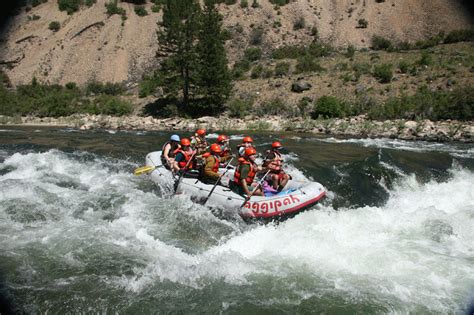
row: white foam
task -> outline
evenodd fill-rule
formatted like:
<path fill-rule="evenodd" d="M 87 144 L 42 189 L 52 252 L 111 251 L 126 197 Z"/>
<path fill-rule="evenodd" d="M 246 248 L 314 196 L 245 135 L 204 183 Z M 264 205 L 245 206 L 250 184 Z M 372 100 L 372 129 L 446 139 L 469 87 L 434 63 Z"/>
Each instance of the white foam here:
<path fill-rule="evenodd" d="M 438 152 L 446 152 L 458 157 L 469 158 L 474 158 L 474 148 L 468 147 L 467 146 L 464 149 L 462 145 L 429 142 L 423 141 L 409 141 L 396 139 L 380 138 L 370 139 L 372 138 L 360 139 L 337 139 L 332 137 L 330 138 L 318 138 L 315 140 L 328 143 L 343 143 L 356 144 L 365 147 L 370 147 L 401 150 L 417 152 L 429 152 L 433 151 Z"/>
<path fill-rule="evenodd" d="M 384 206 L 334 210 L 329 206 L 319 206 L 277 226 L 239 226 L 234 223 L 221 224 L 206 208 L 194 205 L 186 198 L 162 199 L 152 191 L 143 190 L 147 180 L 131 175 L 134 165 L 128 162 L 108 160 L 98 157 L 82 159 L 81 153 L 69 154 L 54 150 L 43 153 L 15 154 L 6 158 L 2 165 L 15 168 L 0 178 L 0 248 L 10 252 L 20 251 L 27 244 L 35 244 L 37 250 L 54 248 L 64 265 L 79 266 L 85 264 L 80 257 L 81 251 L 92 246 L 120 255 L 129 255 L 140 262 L 133 270 L 133 275 L 109 277 L 103 282 L 139 293 L 158 282 L 166 280 L 199 289 L 210 281 L 223 281 L 238 285 L 250 282 L 253 275 L 265 275 L 279 279 L 287 279 L 296 274 L 319 283 L 319 288 L 311 289 L 303 288 L 296 281 L 289 289 L 301 300 L 319 294 L 321 289 L 350 299 L 359 294 L 374 296 L 377 301 L 388 301 L 396 312 L 416 312 L 420 308 L 439 313 L 457 312 L 469 298 L 474 285 L 474 267 L 472 263 L 474 246 L 474 173 L 457 167 L 451 171 L 451 179 L 441 183 L 434 181 L 423 184 L 417 182 L 414 176 L 405 176 L 390 192 L 389 200 Z M 215 234 L 204 227 L 203 232 L 217 239 L 214 243 L 194 253 L 189 253 L 169 240 L 169 236 L 184 220 L 195 226 L 208 224 L 213 227 L 227 227 L 228 235 Z M 46 218 L 32 222 L 13 220 L 7 210 L 8 204 L 25 202 L 24 212 L 30 204 L 34 206 L 28 215 L 41 214 Z M 61 286 L 75 279 L 60 280 Z M 290 173 L 298 173 L 295 167 Z M 288 167 L 294 167 L 289 160 Z"/>

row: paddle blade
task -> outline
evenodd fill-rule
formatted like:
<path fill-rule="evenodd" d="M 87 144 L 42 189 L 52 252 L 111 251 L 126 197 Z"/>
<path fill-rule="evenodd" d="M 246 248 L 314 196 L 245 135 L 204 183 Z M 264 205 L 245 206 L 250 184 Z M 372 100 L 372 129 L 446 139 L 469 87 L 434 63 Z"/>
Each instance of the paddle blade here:
<path fill-rule="evenodd" d="M 153 166 L 142 166 L 144 167 L 140 167 L 134 170 L 134 175 L 138 175 L 137 176 L 148 173 L 154 170 L 156 168 Z"/>

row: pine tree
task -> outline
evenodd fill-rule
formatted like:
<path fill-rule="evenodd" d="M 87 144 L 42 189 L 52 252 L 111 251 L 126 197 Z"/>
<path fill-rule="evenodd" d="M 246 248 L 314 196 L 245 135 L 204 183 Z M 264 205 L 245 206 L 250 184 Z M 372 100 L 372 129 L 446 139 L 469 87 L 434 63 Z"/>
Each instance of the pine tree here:
<path fill-rule="evenodd" d="M 184 106 L 188 105 L 192 93 L 191 89 L 194 85 L 195 81 L 197 58 L 196 53 L 196 41 L 200 9 L 196 0 L 167 0 L 163 9 L 163 19 L 161 27 L 158 32 L 158 38 L 162 54 L 165 57 L 161 65 L 160 73 L 163 79 L 165 89 L 168 94 L 174 96 L 182 92 L 182 101 Z"/>
<path fill-rule="evenodd" d="M 200 21 L 200 29 L 198 35 L 197 54 L 199 63 L 198 82 L 200 96 L 203 97 L 203 113 L 210 114 L 222 111 L 222 105 L 229 96 L 231 91 L 231 77 L 227 67 L 227 58 L 224 46 L 225 41 L 222 31 L 222 18 L 215 6 L 216 0 L 204 0 L 204 6 Z"/>

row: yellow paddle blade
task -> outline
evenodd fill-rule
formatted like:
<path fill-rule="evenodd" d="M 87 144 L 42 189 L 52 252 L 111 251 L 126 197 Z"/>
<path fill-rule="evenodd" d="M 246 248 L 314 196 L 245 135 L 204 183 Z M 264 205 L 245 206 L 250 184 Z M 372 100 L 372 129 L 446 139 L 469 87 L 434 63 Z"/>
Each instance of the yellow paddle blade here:
<path fill-rule="evenodd" d="M 141 175 L 152 171 L 156 168 L 153 166 L 142 166 L 144 167 L 140 167 L 134 170 L 134 175 Z"/>

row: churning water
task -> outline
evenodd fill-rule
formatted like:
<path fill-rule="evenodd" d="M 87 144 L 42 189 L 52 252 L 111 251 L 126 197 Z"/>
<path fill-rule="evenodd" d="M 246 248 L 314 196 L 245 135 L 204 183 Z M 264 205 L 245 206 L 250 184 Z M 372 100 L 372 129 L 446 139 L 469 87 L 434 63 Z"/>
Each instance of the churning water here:
<path fill-rule="evenodd" d="M 3 298 L 10 308 L 30 313 L 101 312 L 155 313 L 176 312 L 231 313 L 253 314 L 260 313 L 467 313 L 474 298 L 474 145 L 438 144 L 387 140 L 316 138 L 304 135 L 278 135 L 285 146 L 289 172 L 301 179 L 317 180 L 329 189 L 329 197 L 325 202 L 280 224 L 245 225 L 236 213 L 222 217 L 182 196 L 162 196 L 147 178 L 132 176 L 133 169 L 141 165 L 147 152 L 158 149 L 169 133 L 83 132 L 43 128 L 4 128 L 0 133 L 0 265 Z M 254 134 L 260 152 L 274 139 L 270 134 Z M 241 133 L 234 133 L 233 144 L 240 142 Z"/>

